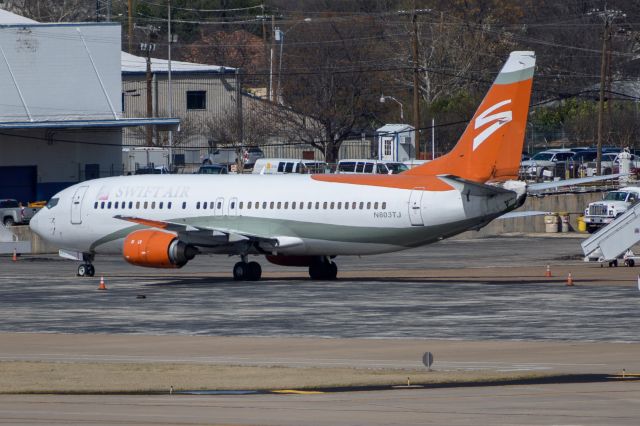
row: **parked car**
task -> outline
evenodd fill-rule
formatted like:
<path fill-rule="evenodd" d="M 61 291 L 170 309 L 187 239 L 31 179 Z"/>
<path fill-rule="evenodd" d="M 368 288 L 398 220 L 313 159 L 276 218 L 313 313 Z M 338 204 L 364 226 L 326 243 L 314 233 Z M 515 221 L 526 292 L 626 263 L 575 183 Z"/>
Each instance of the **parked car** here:
<path fill-rule="evenodd" d="M 404 171 L 409 170 L 408 166 L 400 162 L 395 162 L 380 160 L 354 159 L 345 159 L 338 162 L 336 173 L 349 174 L 398 174 Z"/>
<path fill-rule="evenodd" d="M 558 170 L 558 165 L 567 162 L 576 154 L 572 151 L 566 150 L 548 150 L 537 153 L 529 160 L 521 161 L 520 174 L 526 179 L 534 180 L 541 179 L 551 179 L 557 175 L 561 175 L 564 170 L 562 166 L 562 170 Z"/>
<path fill-rule="evenodd" d="M 621 152 L 606 152 L 602 154 L 601 161 L 601 169 L 603 175 L 618 173 L 620 169 L 620 156 Z M 597 172 L 597 164 L 595 156 L 592 160 L 582 165 L 582 174 L 586 176 L 594 176 Z M 640 158 L 634 154 L 631 154 L 631 162 L 630 166 L 632 170 L 640 168 Z"/>
<path fill-rule="evenodd" d="M 196 174 L 228 174 L 228 167 L 227 165 L 219 164 L 207 164 L 199 167 L 198 172 L 197 170 Z"/>
<path fill-rule="evenodd" d="M 256 161 L 252 173 L 257 174 L 280 174 L 295 173 L 306 174 L 325 173 L 327 165 L 324 161 L 284 158 L 262 158 L 257 160 Z"/>
<path fill-rule="evenodd" d="M 134 173 L 135 175 L 150 174 L 168 174 L 170 173 L 168 169 L 164 166 L 153 166 L 149 167 L 143 167 L 136 169 Z"/>
<path fill-rule="evenodd" d="M 21 224 L 28 224 L 30 220 L 37 211 L 37 208 L 27 207 L 24 206 L 15 199 L 0 199 L 0 217 L 4 226 L 11 226 Z"/>
<path fill-rule="evenodd" d="M 590 203 L 584 212 L 584 221 L 587 226 L 588 233 L 592 233 L 611 222 L 626 211 L 640 200 L 640 187 L 626 187 L 613 191 L 609 192 L 604 196 L 602 201 L 594 202 Z"/>
<path fill-rule="evenodd" d="M 203 165 L 217 163 L 227 165 L 237 164 L 238 153 L 242 154 L 244 164 L 244 168 L 252 169 L 257 160 L 264 157 L 263 151 L 258 147 L 229 147 L 216 149 L 211 153 L 207 155 L 203 158 Z"/>

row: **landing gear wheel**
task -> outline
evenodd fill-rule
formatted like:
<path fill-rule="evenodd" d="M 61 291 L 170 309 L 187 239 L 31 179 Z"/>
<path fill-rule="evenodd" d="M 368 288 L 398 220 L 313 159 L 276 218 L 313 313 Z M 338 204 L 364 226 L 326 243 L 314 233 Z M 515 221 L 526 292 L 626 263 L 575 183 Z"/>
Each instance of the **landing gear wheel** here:
<path fill-rule="evenodd" d="M 87 269 L 86 273 L 89 277 L 93 277 L 95 274 L 95 269 L 93 265 L 89 264 L 88 266 L 87 264 Z"/>
<path fill-rule="evenodd" d="M 334 262 L 330 262 L 323 261 L 311 264 L 309 268 L 309 275 L 312 280 L 335 280 L 337 277 L 337 266 Z"/>
<path fill-rule="evenodd" d="M 613 260 L 609 262 L 609 267 L 617 267 L 618 265 L 617 259 Z"/>
<path fill-rule="evenodd" d="M 629 267 L 633 267 L 635 266 L 635 262 L 634 259 L 629 259 L 625 260 L 625 265 Z"/>
<path fill-rule="evenodd" d="M 246 264 L 246 268 L 247 268 L 249 272 L 248 276 L 248 280 L 255 281 L 259 281 L 261 277 L 262 270 L 260 264 L 254 261 L 253 261 Z"/>
<path fill-rule="evenodd" d="M 95 269 L 93 265 L 88 263 L 86 263 L 78 266 L 77 275 L 80 276 L 84 276 L 93 277 L 95 273 Z"/>
<path fill-rule="evenodd" d="M 248 279 L 249 272 L 247 267 L 247 263 L 243 262 L 238 262 L 234 265 L 233 270 L 233 276 L 235 281 L 243 281 Z"/>
<path fill-rule="evenodd" d="M 86 276 L 87 274 L 87 265 L 83 264 L 82 264 L 78 266 L 77 275 L 80 276 Z"/>

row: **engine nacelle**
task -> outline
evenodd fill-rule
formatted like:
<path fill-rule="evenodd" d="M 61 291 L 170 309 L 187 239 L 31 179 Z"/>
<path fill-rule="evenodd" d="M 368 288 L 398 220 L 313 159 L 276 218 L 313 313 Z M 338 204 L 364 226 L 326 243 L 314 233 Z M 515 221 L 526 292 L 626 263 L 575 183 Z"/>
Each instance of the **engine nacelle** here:
<path fill-rule="evenodd" d="M 318 256 L 298 256 L 276 255 L 265 255 L 266 259 L 270 262 L 277 265 L 284 266 L 307 267 L 316 262 L 317 262 Z"/>
<path fill-rule="evenodd" d="M 197 248 L 180 241 L 175 234 L 163 231 L 148 229 L 131 232 L 125 239 L 123 247 L 123 255 L 126 261 L 134 265 L 147 267 L 160 268 L 179 268 L 185 265 L 189 260 L 193 259 L 198 252 Z"/>

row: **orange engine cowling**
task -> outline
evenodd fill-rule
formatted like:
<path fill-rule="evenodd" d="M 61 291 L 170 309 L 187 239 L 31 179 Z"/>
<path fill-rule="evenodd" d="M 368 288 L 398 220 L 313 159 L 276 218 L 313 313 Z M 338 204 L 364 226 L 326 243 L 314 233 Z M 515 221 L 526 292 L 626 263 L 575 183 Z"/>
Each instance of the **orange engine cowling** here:
<path fill-rule="evenodd" d="M 265 255 L 266 259 L 270 262 L 277 265 L 283 266 L 306 267 L 317 261 L 318 258 L 313 256 L 297 256 L 275 255 Z"/>
<path fill-rule="evenodd" d="M 145 229 L 132 232 L 125 239 L 123 247 L 123 255 L 126 261 L 134 265 L 147 267 L 162 268 L 179 268 L 185 265 L 189 260 L 193 259 L 198 252 L 197 248 L 180 241 L 175 234 L 167 232 L 149 229 Z"/>

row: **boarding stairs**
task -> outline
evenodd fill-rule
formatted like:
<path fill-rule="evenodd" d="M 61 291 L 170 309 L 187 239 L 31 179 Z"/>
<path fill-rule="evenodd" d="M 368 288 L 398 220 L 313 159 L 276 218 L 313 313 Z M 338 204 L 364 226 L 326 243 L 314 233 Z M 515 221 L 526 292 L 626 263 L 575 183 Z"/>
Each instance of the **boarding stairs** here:
<path fill-rule="evenodd" d="M 635 263 L 627 261 L 629 259 L 638 261 L 637 257 L 633 253 L 630 248 L 640 242 L 640 203 L 638 203 L 623 214 L 581 243 L 582 248 L 585 255 L 584 261 L 596 260 L 603 262 L 607 261 L 617 265 L 617 258 L 624 258 L 626 263 L 631 266 Z"/>

